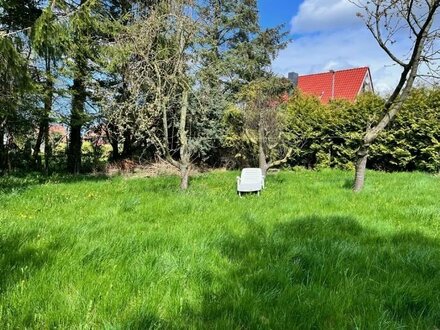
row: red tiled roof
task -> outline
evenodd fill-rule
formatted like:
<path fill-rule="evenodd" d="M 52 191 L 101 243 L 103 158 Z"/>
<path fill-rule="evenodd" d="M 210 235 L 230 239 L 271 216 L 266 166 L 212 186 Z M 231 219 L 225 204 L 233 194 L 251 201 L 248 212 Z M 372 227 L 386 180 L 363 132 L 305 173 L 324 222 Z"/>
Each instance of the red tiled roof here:
<path fill-rule="evenodd" d="M 314 74 L 299 76 L 298 81 L 298 87 L 303 93 L 319 97 L 323 103 L 328 103 L 332 98 L 333 74 L 334 76 L 334 99 L 345 99 L 350 101 L 354 101 L 358 95 L 365 80 L 366 76 L 369 71 L 369 67 L 362 67 L 360 68 L 348 69 L 344 70 Z"/>
<path fill-rule="evenodd" d="M 67 131 L 65 127 L 66 126 L 64 126 L 60 124 L 51 124 L 49 128 L 50 133 L 58 133 L 64 136 L 67 135 Z"/>

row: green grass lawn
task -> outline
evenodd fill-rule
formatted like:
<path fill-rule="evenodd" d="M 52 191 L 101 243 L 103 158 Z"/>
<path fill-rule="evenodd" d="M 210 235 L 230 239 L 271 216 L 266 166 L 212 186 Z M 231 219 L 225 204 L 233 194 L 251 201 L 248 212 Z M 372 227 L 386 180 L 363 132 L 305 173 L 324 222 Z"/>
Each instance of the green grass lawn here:
<path fill-rule="evenodd" d="M 260 198 L 252 194 L 240 199 L 235 193 L 235 172 L 216 172 L 195 177 L 188 192 L 178 192 L 178 178 L 172 177 L 130 179 L 119 177 L 40 180 L 36 177 L 0 179 L 0 328 L 165 328 L 213 328 L 224 329 L 247 328 L 338 328 L 396 328 L 401 327 L 434 329 L 440 327 L 440 177 L 417 173 L 391 174 L 368 172 L 366 191 L 354 195 L 349 188 L 352 173 L 339 171 L 273 173 L 267 179 L 267 187 Z"/>

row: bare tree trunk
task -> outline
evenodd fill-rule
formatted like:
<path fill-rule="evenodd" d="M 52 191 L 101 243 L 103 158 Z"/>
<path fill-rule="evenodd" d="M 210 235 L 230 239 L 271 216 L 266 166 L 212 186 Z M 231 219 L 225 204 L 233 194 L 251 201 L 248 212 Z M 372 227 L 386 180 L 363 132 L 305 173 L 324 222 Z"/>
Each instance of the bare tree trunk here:
<path fill-rule="evenodd" d="M 42 121 L 39 126 L 39 129 L 35 145 L 33 151 L 33 156 L 32 156 L 34 163 L 34 167 L 35 165 L 36 169 L 39 169 L 40 165 L 40 155 L 39 155 L 41 147 L 43 141 L 44 133 L 44 125 Z"/>
<path fill-rule="evenodd" d="M 47 121 L 47 124 L 45 125 L 44 140 L 45 138 L 44 151 L 44 161 L 45 159 L 44 166 L 44 171 L 47 176 L 49 173 L 51 153 L 50 137 L 49 130 L 49 124 Z"/>
<path fill-rule="evenodd" d="M 112 148 L 112 153 L 110 159 L 111 161 L 115 161 L 120 159 L 119 146 L 118 135 L 116 125 L 109 123 L 106 130 L 106 135 Z"/>
<path fill-rule="evenodd" d="M 7 169 L 6 160 L 6 147 L 4 142 L 5 134 L 5 127 L 6 120 L 2 121 L 4 122 L 0 122 L 0 174 L 6 173 L 6 167 Z"/>
<path fill-rule="evenodd" d="M 263 175 L 266 176 L 268 169 L 272 167 L 281 165 L 287 162 L 291 155 L 292 155 L 293 149 L 289 148 L 286 154 L 283 159 L 280 159 L 275 161 L 271 161 L 267 162 L 267 158 L 264 147 L 264 143 L 265 139 L 264 134 L 264 129 L 260 123 L 260 126 L 258 132 L 259 138 L 258 142 L 259 156 L 259 167 L 262 171 Z"/>
<path fill-rule="evenodd" d="M 181 165 L 180 169 L 181 175 L 180 189 L 183 190 L 187 190 L 189 185 L 190 166 L 188 165 Z"/>
<path fill-rule="evenodd" d="M 354 192 L 360 192 L 364 186 L 369 147 L 375 141 L 378 136 L 394 119 L 403 106 L 403 104 L 408 97 L 414 84 L 422 58 L 423 51 L 433 22 L 434 15 L 439 5 L 438 1 L 436 1 L 435 7 L 431 7 L 430 11 L 424 24 L 417 35 L 416 39 L 410 60 L 407 64 L 403 64 L 403 70 L 399 81 L 394 91 L 387 101 L 384 107 L 384 116 L 376 126 L 368 129 L 364 137 L 363 142 L 358 151 L 355 172 L 355 178 L 353 188 Z M 390 53 L 390 50 L 383 44 L 380 46 Z M 375 38 L 380 41 L 380 35 Z"/>
<path fill-rule="evenodd" d="M 277 166 L 284 164 L 288 161 L 291 156 L 293 152 L 293 148 L 289 148 L 285 155 L 283 159 L 281 159 L 274 161 L 270 161 L 267 165 L 267 170 L 272 167 Z"/>
<path fill-rule="evenodd" d="M 357 160 L 355 170 L 355 181 L 353 186 L 353 190 L 356 192 L 360 192 L 363 188 L 365 180 L 366 168 L 368 156 L 369 145 L 364 143 L 358 151 L 357 154 Z"/>
<path fill-rule="evenodd" d="M 262 171 L 263 175 L 266 176 L 266 174 L 268 167 L 265 150 L 264 149 L 264 128 L 262 122 L 261 113 L 260 115 L 260 119 L 258 131 L 258 137 L 259 163 L 259 167 Z"/>
<path fill-rule="evenodd" d="M 122 155 L 121 155 L 123 159 L 130 158 L 134 157 L 133 156 L 133 143 L 131 133 L 129 129 L 126 129 L 124 133 L 124 141 L 123 146 Z"/>
<path fill-rule="evenodd" d="M 47 88 L 46 92 L 44 108 L 44 138 L 45 142 L 44 147 L 45 161 L 45 165 L 44 170 L 46 175 L 50 174 L 49 173 L 49 167 L 51 155 L 50 134 L 49 130 L 50 122 L 50 115 L 52 110 L 53 94 L 53 83 L 51 75 L 51 71 L 50 58 L 46 65 L 46 74 L 47 78 L 46 87 Z"/>
<path fill-rule="evenodd" d="M 180 140 L 180 164 L 181 178 L 181 182 L 180 186 L 181 190 L 187 190 L 188 186 L 189 177 L 190 169 L 190 155 L 186 128 L 188 107 L 189 105 L 188 95 L 188 91 L 185 89 L 182 94 L 182 105 L 181 109 L 179 130 Z"/>
<path fill-rule="evenodd" d="M 7 140 L 5 153 L 6 155 L 7 172 L 10 173 L 11 173 L 13 168 L 12 165 L 10 151 L 11 147 L 14 146 L 14 139 L 11 133 L 9 132 L 7 132 Z"/>
<path fill-rule="evenodd" d="M 68 152 L 68 171 L 73 174 L 79 174 L 81 169 L 82 143 L 81 129 L 84 122 L 86 94 L 85 83 L 85 73 L 80 70 L 75 78 L 72 89 L 73 89 L 72 105 L 70 121 L 70 134 Z M 83 63 L 80 59 L 78 63 Z"/>
<path fill-rule="evenodd" d="M 259 147 L 259 167 L 262 171 L 263 175 L 266 175 L 266 173 L 268 169 L 268 165 L 266 159 L 265 153 L 263 148 L 262 147 L 260 142 Z"/>

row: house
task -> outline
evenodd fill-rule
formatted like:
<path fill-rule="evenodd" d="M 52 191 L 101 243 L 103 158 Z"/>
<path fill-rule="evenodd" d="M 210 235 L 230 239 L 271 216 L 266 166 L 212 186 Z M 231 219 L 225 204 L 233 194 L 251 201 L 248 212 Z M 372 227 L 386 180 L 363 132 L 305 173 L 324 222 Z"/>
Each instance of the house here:
<path fill-rule="evenodd" d="M 374 88 L 369 67 L 361 67 L 359 68 L 348 69 L 335 71 L 331 70 L 327 72 L 304 75 L 299 75 L 293 72 L 289 73 L 289 78 L 297 88 L 305 94 L 309 95 L 313 95 L 317 97 L 325 104 L 332 100 L 344 99 L 353 102 L 359 94 L 366 92 L 374 92 Z"/>
<path fill-rule="evenodd" d="M 108 143 L 108 136 L 107 131 L 105 126 L 101 124 L 102 125 L 97 124 L 99 125 L 92 126 L 89 130 L 87 130 L 83 136 L 83 141 L 87 141 L 91 143 L 96 146 L 100 146 L 104 145 Z"/>
<path fill-rule="evenodd" d="M 55 124 L 50 124 L 49 129 L 49 133 L 52 138 L 53 139 L 54 139 L 56 143 L 67 143 L 68 139 L 68 134 L 67 130 L 65 126 L 61 124 L 53 123 Z"/>

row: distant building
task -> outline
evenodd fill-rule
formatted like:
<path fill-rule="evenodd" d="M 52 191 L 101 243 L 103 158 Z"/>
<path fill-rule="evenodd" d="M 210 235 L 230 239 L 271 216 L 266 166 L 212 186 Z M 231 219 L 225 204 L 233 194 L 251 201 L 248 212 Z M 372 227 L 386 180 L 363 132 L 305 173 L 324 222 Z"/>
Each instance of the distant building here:
<path fill-rule="evenodd" d="M 92 126 L 88 131 L 87 130 L 83 136 L 83 141 L 87 141 L 95 145 L 96 146 L 101 146 L 108 143 L 107 131 L 103 125 L 95 125 L 97 126 Z"/>
<path fill-rule="evenodd" d="M 53 139 L 55 139 L 57 143 L 61 142 L 62 143 L 67 143 L 68 138 L 68 134 L 67 130 L 65 126 L 60 124 L 51 124 L 49 127 L 49 133 Z"/>
<path fill-rule="evenodd" d="M 354 102 L 358 95 L 365 92 L 374 92 L 373 84 L 370 71 L 368 67 L 357 68 L 334 71 L 332 70 L 327 72 L 305 75 L 299 75 L 293 72 L 289 73 L 289 78 L 297 88 L 305 94 L 309 95 L 313 95 L 317 97 L 325 104 L 332 100 L 340 100 L 342 99 Z"/>

